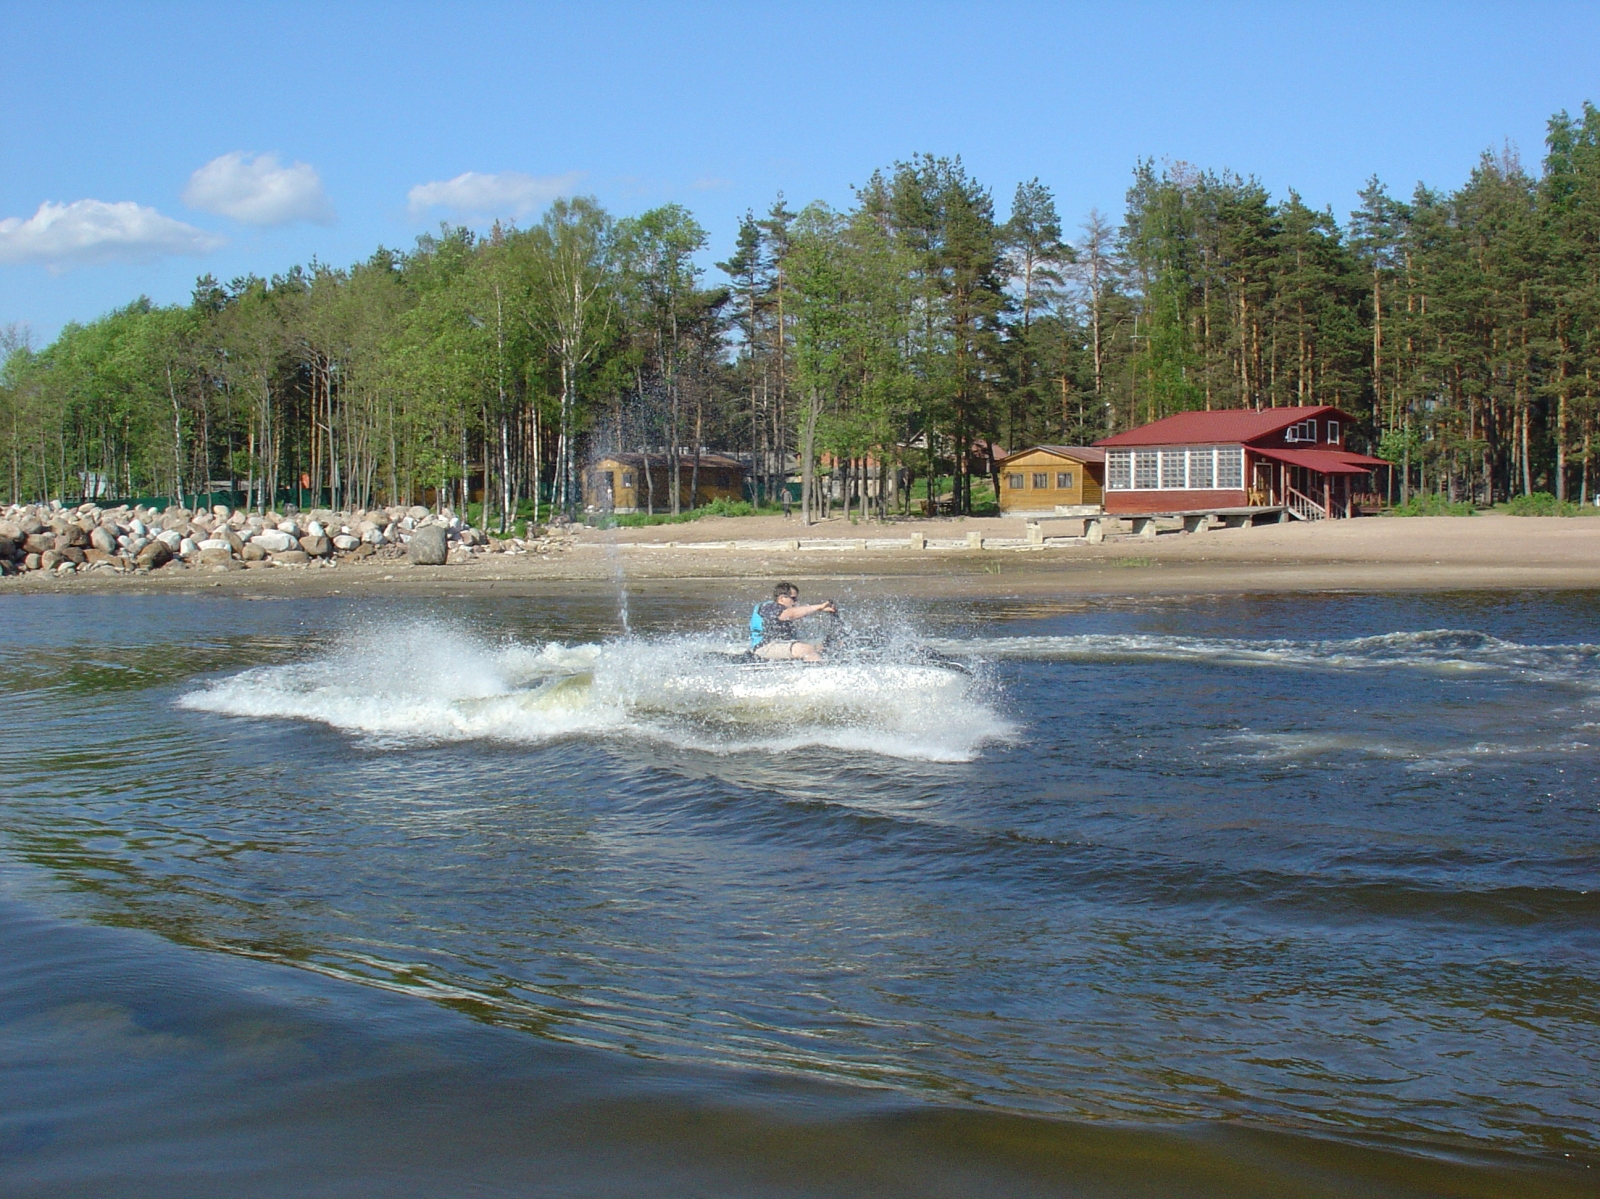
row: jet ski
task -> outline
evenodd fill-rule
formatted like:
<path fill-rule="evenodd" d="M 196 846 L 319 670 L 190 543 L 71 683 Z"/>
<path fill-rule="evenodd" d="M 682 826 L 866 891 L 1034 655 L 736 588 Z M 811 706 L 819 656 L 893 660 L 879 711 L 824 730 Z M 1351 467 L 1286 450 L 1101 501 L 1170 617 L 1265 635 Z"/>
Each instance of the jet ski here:
<path fill-rule="evenodd" d="M 961 661 L 922 644 L 896 645 L 876 644 L 852 632 L 837 613 L 829 614 L 831 627 L 820 643 L 824 661 L 815 663 L 797 659 L 768 659 L 757 656 L 752 649 L 720 651 L 720 656 L 744 671 L 775 671 L 787 673 L 830 665 L 869 666 L 874 665 L 921 666 L 939 669 L 962 675 L 972 675 L 972 669 Z"/>

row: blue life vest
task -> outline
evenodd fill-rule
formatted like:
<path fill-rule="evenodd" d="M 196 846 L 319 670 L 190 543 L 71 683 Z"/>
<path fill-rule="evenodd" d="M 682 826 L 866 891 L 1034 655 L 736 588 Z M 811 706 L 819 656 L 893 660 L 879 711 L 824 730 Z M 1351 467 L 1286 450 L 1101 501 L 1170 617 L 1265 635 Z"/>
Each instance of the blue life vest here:
<path fill-rule="evenodd" d="M 750 620 L 750 635 L 751 643 L 750 648 L 753 650 L 759 647 L 765 640 L 764 620 L 761 614 L 761 605 L 757 604 L 754 608 Z"/>

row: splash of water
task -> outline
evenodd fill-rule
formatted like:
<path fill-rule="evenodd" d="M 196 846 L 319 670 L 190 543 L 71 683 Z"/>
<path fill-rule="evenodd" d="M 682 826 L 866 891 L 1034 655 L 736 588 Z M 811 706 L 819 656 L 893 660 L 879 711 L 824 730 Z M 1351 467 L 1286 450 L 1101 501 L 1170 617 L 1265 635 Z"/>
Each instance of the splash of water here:
<path fill-rule="evenodd" d="M 252 669 L 211 683 L 179 698 L 182 707 L 242 717 L 299 719 L 320 722 L 380 744 L 480 740 L 532 744 L 568 737 L 636 738 L 712 753 L 782 753 L 813 746 L 915 760 L 954 762 L 972 760 L 984 744 L 1009 738 L 1015 729 L 991 702 L 985 681 L 935 665 L 878 661 L 752 665 L 730 655 L 724 644 L 697 638 L 629 638 L 592 644 L 485 644 L 448 625 L 421 623 L 404 628 L 352 633 L 337 650 L 289 664 Z"/>

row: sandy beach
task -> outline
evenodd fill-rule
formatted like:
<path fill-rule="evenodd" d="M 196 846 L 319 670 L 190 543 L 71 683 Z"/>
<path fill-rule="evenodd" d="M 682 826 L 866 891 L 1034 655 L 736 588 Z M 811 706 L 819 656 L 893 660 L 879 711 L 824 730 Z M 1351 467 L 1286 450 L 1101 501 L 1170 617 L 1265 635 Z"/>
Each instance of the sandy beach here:
<path fill-rule="evenodd" d="M 316 569 L 158 571 L 147 575 L 82 575 L 63 579 L 38 573 L 0 582 L 0 595 L 111 591 L 164 593 L 205 590 L 280 596 L 331 594 L 538 594 L 553 585 L 609 587 L 624 579 L 633 587 L 783 576 L 812 587 L 847 581 L 856 592 L 906 591 L 954 597 L 1149 594 L 1221 594 L 1268 591 L 1403 591 L 1577 589 L 1600 587 L 1600 518 L 1543 519 L 1483 514 L 1470 518 L 1374 518 L 1190 533 L 1164 532 L 1153 539 L 1116 535 L 1097 545 L 1058 539 L 1070 522 L 1045 522 L 1046 545 L 1022 545 L 1027 530 L 1021 517 L 847 523 L 840 518 L 806 527 L 779 517 L 717 518 L 637 529 L 581 530 L 570 547 L 547 555 L 485 555 L 439 567 L 417 567 L 400 560 L 372 560 Z M 985 539 L 986 549 L 968 546 L 971 533 Z M 928 548 L 912 548 L 916 534 L 928 539 Z"/>

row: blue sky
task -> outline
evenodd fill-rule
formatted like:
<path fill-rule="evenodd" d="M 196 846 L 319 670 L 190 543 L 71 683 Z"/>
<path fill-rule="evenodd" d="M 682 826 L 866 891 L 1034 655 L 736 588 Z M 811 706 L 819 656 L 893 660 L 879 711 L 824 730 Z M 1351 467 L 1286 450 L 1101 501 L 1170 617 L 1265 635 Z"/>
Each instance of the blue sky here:
<path fill-rule="evenodd" d="M 815 198 L 842 205 L 872 170 L 921 151 L 960 155 L 1005 210 L 1016 182 L 1038 175 L 1052 190 L 1069 229 L 1093 207 L 1118 216 L 1134 162 L 1143 155 L 1236 170 L 1345 216 L 1374 172 L 1395 190 L 1460 184 L 1482 151 L 1510 142 L 1536 167 L 1549 114 L 1600 98 L 1600 5 L 803 4 L 554 5 L 0 4 L 0 324 L 27 322 L 37 343 L 145 293 L 159 302 L 185 301 L 196 274 L 272 273 L 312 258 L 347 265 L 382 244 L 402 248 L 446 218 L 484 228 L 496 214 L 528 221 L 557 192 L 591 193 L 620 215 L 674 200 L 692 209 L 713 237 L 707 263 L 727 254 L 741 212 L 765 209 L 782 189 L 795 207 Z"/>

